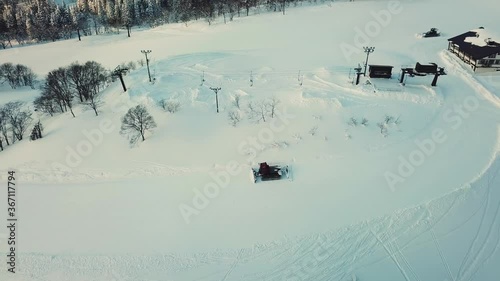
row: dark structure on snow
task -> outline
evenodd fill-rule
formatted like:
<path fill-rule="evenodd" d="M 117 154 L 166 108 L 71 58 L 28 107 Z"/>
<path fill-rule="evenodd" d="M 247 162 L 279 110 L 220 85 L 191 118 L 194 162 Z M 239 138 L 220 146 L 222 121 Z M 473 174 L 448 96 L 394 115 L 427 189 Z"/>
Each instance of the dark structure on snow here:
<path fill-rule="evenodd" d="M 433 74 L 437 72 L 438 68 L 437 64 L 433 63 L 431 63 L 427 65 L 423 65 L 418 62 L 417 61 L 415 68 L 414 67 L 415 72 L 429 74 Z"/>
<path fill-rule="evenodd" d="M 475 72 L 479 68 L 486 68 L 500 70 L 500 42 L 494 40 L 487 34 L 483 27 L 476 30 L 469 31 L 454 37 L 448 39 L 448 50 L 454 54 L 463 61 L 471 66 L 471 67 Z"/>
<path fill-rule="evenodd" d="M 278 180 L 282 179 L 289 178 L 289 169 L 288 165 L 268 165 L 267 162 L 264 162 L 259 164 L 259 168 L 252 168 L 253 175 L 255 184 L 256 183 L 260 181 Z"/>
<path fill-rule="evenodd" d="M 436 63 L 431 63 L 427 65 L 423 65 L 418 62 L 417 61 L 415 68 L 402 68 L 402 72 L 400 78 L 400 83 L 404 83 L 404 79 L 406 74 L 407 74 L 411 77 L 420 76 L 426 76 L 429 74 L 433 74 L 434 76 L 431 86 L 436 86 L 437 84 L 438 77 L 442 75 L 446 75 L 444 68 L 440 67 L 438 67 Z"/>
<path fill-rule="evenodd" d="M 439 37 L 440 35 L 440 33 L 437 28 L 431 28 L 430 30 L 424 33 L 423 32 L 423 36 L 424 38 L 435 37 Z"/>
<path fill-rule="evenodd" d="M 393 66 L 385 65 L 369 65 L 369 77 L 372 78 L 391 78 Z"/>

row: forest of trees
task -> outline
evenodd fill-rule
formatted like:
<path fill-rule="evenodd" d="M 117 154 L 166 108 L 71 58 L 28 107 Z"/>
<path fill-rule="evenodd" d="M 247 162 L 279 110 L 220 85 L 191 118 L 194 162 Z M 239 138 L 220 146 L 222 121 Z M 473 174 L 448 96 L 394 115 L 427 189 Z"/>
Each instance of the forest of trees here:
<path fill-rule="evenodd" d="M 15 45 L 74 38 L 81 40 L 82 36 L 96 35 L 109 32 L 115 32 L 120 29 L 126 29 L 129 37 L 132 26 L 157 26 L 165 23 L 180 22 L 203 19 L 209 24 L 217 17 L 221 17 L 225 22 L 230 21 L 236 16 L 249 15 L 250 11 L 264 9 L 271 11 L 285 13 L 285 7 L 291 4 L 295 4 L 303 0 L 78 0 L 74 5 L 56 4 L 53 0 L 0 0 L 0 45 L 4 49 Z M 49 72 L 40 86 L 41 94 L 34 102 L 35 111 L 53 115 L 58 113 L 69 112 L 75 117 L 73 110 L 75 105 L 80 104 L 90 107 L 98 116 L 101 103 L 100 96 L 102 90 L 115 78 L 97 62 L 90 61 L 83 64 L 74 63 L 67 67 L 62 67 Z M 32 120 L 32 112 L 21 102 L 12 102 L 0 107 L 0 151 L 17 141 L 21 141 Z M 36 76 L 32 70 L 23 65 L 15 65 L 11 63 L 5 63 L 0 66 L 0 80 L 5 81 L 13 88 L 25 86 L 35 88 Z M 34 125 L 30 135 L 31 141 L 42 137 L 43 125 L 39 122 Z M 164 109 L 174 113 L 180 105 L 164 103 Z M 144 139 L 144 130 L 139 135 Z M 135 113 L 143 113 L 137 108 Z M 153 120 L 150 127 L 154 127 Z M 127 127 L 121 129 L 127 131 Z"/>
<path fill-rule="evenodd" d="M 74 107 L 80 105 L 89 108 L 98 116 L 100 107 L 103 103 L 101 96 L 102 92 L 113 80 L 112 74 L 99 63 L 94 61 L 88 61 L 82 64 L 75 62 L 66 67 L 61 67 L 49 72 L 43 81 L 36 82 L 41 91 L 40 95 L 33 101 L 34 111 L 52 116 L 56 114 L 68 112 L 75 118 Z M 25 101 L 14 101 L 0 106 L 0 151 L 18 141 L 22 140 L 33 120 L 33 112 Z M 31 69 L 23 65 L 14 65 L 10 63 L 0 64 L 0 83 L 8 81 L 12 88 L 19 86 L 29 86 L 34 88 L 35 77 Z M 39 119 L 32 127 L 29 139 L 33 141 L 42 138 L 43 126 Z M 124 75 L 134 68 L 134 63 L 129 63 L 127 67 L 123 64 L 121 68 L 129 69 L 122 74 Z"/>
<path fill-rule="evenodd" d="M 79 103 L 87 106 L 93 110 L 96 116 L 98 115 L 98 108 L 102 103 L 100 99 L 101 90 L 105 88 L 109 81 L 109 73 L 102 65 L 94 61 L 89 61 L 84 64 L 74 63 L 67 67 L 63 67 L 50 71 L 47 75 L 44 83 L 41 88 L 41 95 L 34 100 L 35 109 L 41 112 L 46 113 L 52 116 L 57 113 L 69 112 L 75 117 L 73 110 L 75 104 Z"/>
<path fill-rule="evenodd" d="M 67 5 L 63 2 L 60 6 L 51 0 L 0 0 L 0 44 L 3 48 L 12 47 L 13 43 L 24 44 L 32 42 L 51 41 L 71 38 L 103 33 L 120 28 L 126 28 L 130 37 L 131 26 L 155 26 L 166 23 L 177 22 L 187 22 L 191 20 L 206 19 L 209 25 L 215 17 L 222 16 L 225 22 L 232 20 L 234 16 L 248 15 L 251 9 L 259 7 L 272 11 L 280 11 L 284 13 L 287 6 L 300 0 L 78 0 L 76 4 Z"/>
<path fill-rule="evenodd" d="M 40 96 L 35 99 L 33 103 L 35 111 L 48 114 L 52 116 L 58 113 L 70 112 L 74 118 L 75 116 L 73 109 L 76 105 L 80 104 L 93 110 L 96 116 L 99 114 L 99 108 L 102 104 L 101 97 L 102 90 L 107 87 L 112 80 L 109 72 L 100 64 L 94 61 L 89 61 L 83 64 L 80 64 L 76 62 L 66 67 L 61 67 L 48 73 L 40 88 L 41 92 Z M 6 104 L 0 107 L 0 151 L 3 151 L 5 147 L 22 140 L 26 131 L 31 124 L 33 112 L 29 108 L 25 102 L 15 101 Z M 10 63 L 0 64 L 0 83 L 3 80 L 8 81 L 12 88 L 19 86 L 30 86 L 34 88 L 33 84 L 35 77 L 31 69 L 23 65 L 14 65 Z M 30 140 L 35 140 L 42 138 L 43 126 L 39 120 L 33 127 L 30 136 Z"/>
<path fill-rule="evenodd" d="M 24 86 L 29 86 L 34 89 L 35 85 L 36 76 L 32 70 L 26 66 L 19 64 L 15 65 L 11 63 L 3 63 L 0 67 L 0 83 L 8 82 L 8 83 L 13 89 Z"/>

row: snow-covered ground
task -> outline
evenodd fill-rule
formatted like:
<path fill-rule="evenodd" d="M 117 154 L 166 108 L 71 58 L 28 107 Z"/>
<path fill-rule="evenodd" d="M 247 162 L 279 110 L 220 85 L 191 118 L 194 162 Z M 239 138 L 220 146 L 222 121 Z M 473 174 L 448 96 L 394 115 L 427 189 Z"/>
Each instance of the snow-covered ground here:
<path fill-rule="evenodd" d="M 315 6 L 289 9 L 287 15 L 269 14 L 240 18 L 226 25 L 200 22 L 167 25 L 133 33 L 130 39 L 123 34 L 102 36 L 2 50 L 0 60 L 26 64 L 42 76 L 52 69 L 77 61 L 97 60 L 110 69 L 123 62 L 142 59 L 140 49 L 151 49 L 151 72 L 156 81 L 149 84 L 145 65 L 124 77 L 129 90 L 124 93 L 118 81 L 105 90 L 105 103 L 98 118 L 88 109 L 77 107 L 75 115 L 39 116 L 46 127 L 43 140 L 19 142 L 0 153 L 0 179 L 6 186 L 8 169 L 18 172 L 18 273 L 0 272 L 2 280 L 390 280 L 495 280 L 498 276 L 500 225 L 499 137 L 500 133 L 500 76 L 496 74 L 474 74 L 446 50 L 448 38 L 478 27 L 498 29 L 497 4 L 494 0 L 464 1 L 441 0 L 392 2 L 382 1 L 337 2 Z M 135 104 L 145 104 L 159 125 L 144 142 L 131 148 L 119 132 L 121 116 Z M 276 117 L 259 123 L 246 119 L 231 127 L 227 117 L 236 95 L 241 96 L 242 112 L 248 103 L 275 97 L 280 101 Z M 352 85 L 351 69 L 366 58 L 359 46 L 376 46 L 369 63 L 394 65 L 393 79 L 362 79 L 359 86 Z M 250 166 L 261 161 L 288 163 L 292 168 L 292 179 L 254 184 L 250 179 Z M 399 68 L 417 63 L 437 62 L 449 74 L 439 78 L 437 87 L 430 87 L 432 76 L 407 78 L 403 87 L 398 82 Z M 13 100 L 29 101 L 38 95 L 38 90 L 20 89 L 13 91 L 4 86 L 0 90 L 0 104 Z M 181 102 L 181 110 L 174 114 L 163 112 L 155 104 L 161 97 Z M 415 35 L 437 26 L 443 37 L 424 39 Z M 222 87 L 219 97 L 220 114 L 215 113 L 215 97 L 209 87 Z M 1 194 L 0 209 L 7 215 L 6 190 Z M 351 118 L 368 120 L 367 126 L 348 124 Z M 387 133 L 381 134 L 377 125 L 387 118 Z M 2 242 L 0 262 L 5 265 L 6 245 Z"/>

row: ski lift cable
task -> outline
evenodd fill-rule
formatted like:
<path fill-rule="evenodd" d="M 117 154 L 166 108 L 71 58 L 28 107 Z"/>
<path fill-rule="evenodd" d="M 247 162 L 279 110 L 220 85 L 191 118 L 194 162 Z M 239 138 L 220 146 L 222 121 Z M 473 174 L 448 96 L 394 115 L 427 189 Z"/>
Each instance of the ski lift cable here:
<path fill-rule="evenodd" d="M 252 77 L 261 76 L 284 77 L 294 76 L 295 78 L 299 71 L 272 71 L 266 72 L 252 71 Z M 216 72 L 198 71 L 195 75 L 199 75 L 205 72 L 205 76 L 213 76 L 234 77 L 243 77 L 247 78 L 250 72 L 250 71 L 246 72 Z M 325 72 L 313 71 L 304 71 L 300 70 L 300 74 L 302 77 L 308 75 L 315 75 L 322 74 Z M 329 71 L 330 74 L 348 74 L 350 70 L 349 68 L 345 68 L 340 71 L 339 70 L 335 71 Z M 167 73 L 173 75 L 177 74 L 186 75 L 192 75 L 196 73 L 184 71 L 178 71 L 180 72 L 175 72 Z"/>

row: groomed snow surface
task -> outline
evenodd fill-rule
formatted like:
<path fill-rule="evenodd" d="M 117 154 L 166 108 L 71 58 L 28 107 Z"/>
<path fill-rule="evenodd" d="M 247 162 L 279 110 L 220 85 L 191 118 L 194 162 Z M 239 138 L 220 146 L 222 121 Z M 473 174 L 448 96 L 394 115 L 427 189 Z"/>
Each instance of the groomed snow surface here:
<path fill-rule="evenodd" d="M 474 74 L 458 59 L 446 51 L 447 38 L 481 26 L 493 29 L 499 26 L 497 1 L 387 1 L 336 2 L 288 9 L 287 14 L 263 14 L 209 26 L 204 21 L 169 25 L 133 32 L 130 39 L 125 34 L 84 37 L 82 43 L 72 40 L 1 50 L 0 60 L 26 64 L 43 77 L 48 71 L 75 61 L 97 60 L 110 69 L 123 62 L 142 59 L 141 49 L 151 49 L 151 71 L 155 82 L 149 84 L 145 65 L 126 75 L 127 93 L 117 81 L 105 90 L 100 116 L 81 106 L 75 109 L 76 119 L 65 113 L 54 117 L 39 116 L 45 128 L 45 138 L 32 142 L 24 140 L 0 152 L 0 180 L 7 185 L 7 170 L 14 169 L 18 175 L 17 186 L 18 217 L 16 274 L 7 272 L 5 239 L 0 242 L 0 280 L 53 281 L 80 280 L 497 280 L 500 275 L 500 189 L 500 142 L 500 81 L 497 73 Z M 121 117 L 136 104 L 145 104 L 159 126 L 146 136 L 146 141 L 132 147 L 119 133 Z M 354 86 L 352 69 L 366 57 L 359 46 L 376 46 L 369 63 L 394 65 L 393 79 L 362 79 L 360 85 Z M 292 179 L 253 184 L 250 167 L 262 161 L 284 163 L 292 167 Z M 435 62 L 446 69 L 447 75 L 439 78 L 437 87 L 430 86 L 433 77 L 407 77 L 403 86 L 398 83 L 400 68 L 418 63 Z M 260 122 L 248 119 L 247 104 L 273 98 L 279 101 L 276 116 Z M 28 89 L 13 90 L 4 85 L 0 89 L 0 104 L 15 100 L 32 101 L 40 91 Z M 226 116 L 235 109 L 234 96 L 241 96 L 242 121 L 233 127 Z M 181 111 L 171 114 L 160 109 L 155 102 L 163 98 L 181 103 Z M 442 30 L 442 37 L 423 39 L 414 36 L 434 26 Z M 7 213 L 6 187 L 0 196 L 0 211 Z M 215 111 L 215 96 L 209 87 L 220 87 L 218 115 Z M 442 15 L 453 6 L 453 18 Z M 0 238 L 6 238 L 6 227 L 1 227 Z M 385 123 L 382 134 L 377 124 Z"/>

